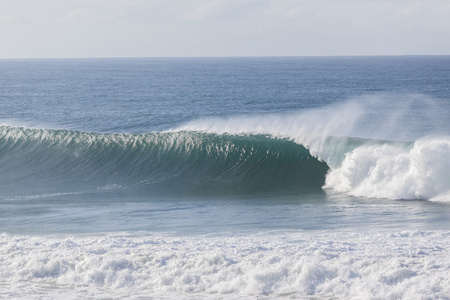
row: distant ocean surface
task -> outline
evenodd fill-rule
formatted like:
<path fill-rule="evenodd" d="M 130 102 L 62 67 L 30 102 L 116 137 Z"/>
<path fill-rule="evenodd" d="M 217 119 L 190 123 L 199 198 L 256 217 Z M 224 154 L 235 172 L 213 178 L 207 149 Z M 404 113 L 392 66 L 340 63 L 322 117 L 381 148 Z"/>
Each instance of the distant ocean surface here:
<path fill-rule="evenodd" d="M 166 58 L 112 59 L 56 59 L 0 60 L 0 289 L 0 297 L 15 299 L 345 299 L 450 299 L 450 56 L 407 56 L 395 57 Z"/>

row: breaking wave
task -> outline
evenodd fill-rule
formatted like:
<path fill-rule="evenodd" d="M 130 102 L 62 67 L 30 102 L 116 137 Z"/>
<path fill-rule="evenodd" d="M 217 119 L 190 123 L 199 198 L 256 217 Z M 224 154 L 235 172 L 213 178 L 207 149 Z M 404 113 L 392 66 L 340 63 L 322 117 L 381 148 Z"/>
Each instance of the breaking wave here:
<path fill-rule="evenodd" d="M 326 162 L 330 169 L 326 175 L 324 189 L 336 192 L 341 192 L 356 196 L 393 199 L 426 199 L 438 201 L 450 201 L 450 138 L 443 114 L 439 114 L 438 106 L 430 99 L 419 97 L 405 103 L 376 99 L 364 99 L 363 103 L 354 101 L 318 109 L 280 115 L 241 116 L 224 119 L 208 119 L 192 121 L 176 129 L 221 134 L 250 135 L 264 134 L 276 139 L 287 139 L 305 147 L 320 161 Z"/>
<path fill-rule="evenodd" d="M 447 202 L 450 198 L 450 135 L 430 135 L 434 128 L 406 139 L 404 133 L 416 133 L 419 125 L 412 123 L 415 127 L 405 130 L 403 121 L 402 130 L 395 130 L 397 124 L 388 117 L 371 118 L 367 111 L 374 108 L 350 102 L 340 106 L 281 115 L 238 116 L 225 119 L 208 119 L 196 120 L 164 132 L 153 132 L 142 134 L 107 134 L 19 127 L 4 125 L 0 126 L 0 190 L 3 195 L 37 195 L 41 194 L 101 191 L 116 188 L 142 192 L 148 195 L 163 194 L 196 195 L 200 194 L 223 195 L 253 193 L 292 194 L 324 190 L 363 197 L 397 199 L 427 199 Z M 381 129 L 390 135 L 376 134 Z M 386 130 L 385 123 L 390 123 L 390 130 Z M 402 119 L 394 112 L 395 120 Z M 403 135 L 392 136 L 397 132 Z"/>

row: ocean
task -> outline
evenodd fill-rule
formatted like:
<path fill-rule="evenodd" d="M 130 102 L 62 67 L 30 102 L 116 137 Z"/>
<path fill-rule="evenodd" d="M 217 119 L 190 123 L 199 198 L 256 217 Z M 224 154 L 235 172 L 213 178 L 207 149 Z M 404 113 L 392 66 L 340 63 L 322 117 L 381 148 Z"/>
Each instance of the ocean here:
<path fill-rule="evenodd" d="M 372 57 L 169 58 L 65 59 L 2 59 L 0 65 L 0 297 L 12 299 L 400 299 L 450 299 L 450 56 L 384 56 Z"/>

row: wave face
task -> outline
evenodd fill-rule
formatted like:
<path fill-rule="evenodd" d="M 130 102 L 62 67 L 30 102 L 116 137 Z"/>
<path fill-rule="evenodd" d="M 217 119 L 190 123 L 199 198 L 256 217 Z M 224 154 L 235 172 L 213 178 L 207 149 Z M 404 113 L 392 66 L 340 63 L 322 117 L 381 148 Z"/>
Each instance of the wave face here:
<path fill-rule="evenodd" d="M 305 147 L 288 140 L 275 139 L 260 135 L 242 136 L 213 134 L 194 132 L 165 132 L 142 134 L 99 134 L 60 130 L 31 129 L 19 127 L 1 126 L 0 131 L 0 189 L 3 194 L 51 193 L 88 191 L 112 188 L 131 188 L 150 193 L 184 193 L 232 194 L 236 193 L 282 191 L 289 192 L 314 189 L 319 190 L 325 181 L 325 175 L 328 170 L 327 164 L 313 157 Z"/>

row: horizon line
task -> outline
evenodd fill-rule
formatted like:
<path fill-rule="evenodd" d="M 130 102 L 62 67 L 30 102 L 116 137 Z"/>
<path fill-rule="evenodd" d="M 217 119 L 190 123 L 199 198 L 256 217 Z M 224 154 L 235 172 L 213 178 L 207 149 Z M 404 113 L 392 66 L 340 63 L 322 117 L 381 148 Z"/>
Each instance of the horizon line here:
<path fill-rule="evenodd" d="M 0 57 L 0 60 L 30 60 L 71 59 L 194 59 L 237 58 L 317 58 L 324 57 L 322 58 L 343 57 L 341 58 L 349 57 L 347 58 L 354 57 L 420 57 L 425 56 L 429 57 L 434 56 L 450 56 L 450 54 L 370 54 L 366 55 L 277 55 L 263 55 L 221 56 L 100 56 L 72 57 Z"/>

